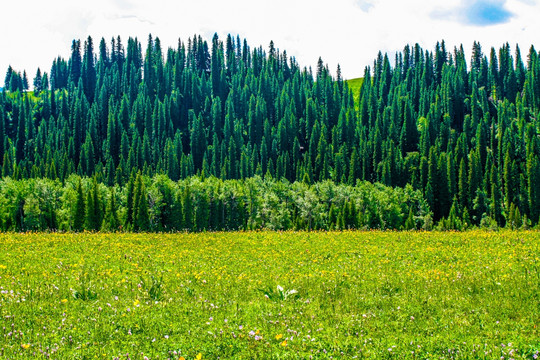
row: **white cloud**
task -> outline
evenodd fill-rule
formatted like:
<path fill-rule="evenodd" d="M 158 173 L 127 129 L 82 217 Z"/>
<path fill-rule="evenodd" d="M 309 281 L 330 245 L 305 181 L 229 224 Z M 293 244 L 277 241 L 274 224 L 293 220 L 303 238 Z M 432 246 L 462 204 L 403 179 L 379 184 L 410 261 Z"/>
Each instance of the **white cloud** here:
<path fill-rule="evenodd" d="M 28 0 L 24 2 L 12 2 L 4 6 L 0 18 L 0 28 L 4 36 L 0 37 L 0 73 L 4 72 L 9 64 L 18 70 L 26 69 L 31 80 L 38 66 L 48 72 L 53 59 L 58 55 L 69 57 L 72 38 L 84 40 L 90 34 L 97 45 L 102 36 L 108 41 L 120 34 L 126 44 L 129 36 L 137 37 L 145 43 L 149 33 L 160 37 L 163 47 L 176 46 L 179 37 L 184 40 L 198 33 L 210 40 L 215 31 L 224 39 L 227 33 L 247 39 L 252 48 L 260 46 L 267 49 L 271 39 L 280 50 L 287 50 L 288 55 L 296 57 L 300 65 L 314 67 L 320 55 L 334 74 L 339 62 L 345 79 L 362 76 L 364 67 L 371 64 L 378 51 L 393 53 L 402 49 L 408 43 L 413 44 L 417 42 L 430 51 L 438 40 L 445 39 L 449 49 L 462 43 L 468 52 L 475 40 L 481 42 L 485 52 L 492 46 L 497 47 L 506 42 L 512 44 L 519 43 L 523 53 L 532 44 L 539 48 L 537 41 L 540 25 L 536 18 L 540 11 L 538 0 L 507 0 L 504 8 L 515 15 L 504 23 L 482 28 L 440 19 L 432 16 L 437 9 L 455 9 L 462 5 L 461 0 L 435 1 L 431 0 L 337 0 L 330 2 L 319 0 L 280 0 L 270 1 L 234 0 L 230 1 L 212 0 L 186 1 L 96 0 L 91 3 L 65 0 L 40 1 Z"/>

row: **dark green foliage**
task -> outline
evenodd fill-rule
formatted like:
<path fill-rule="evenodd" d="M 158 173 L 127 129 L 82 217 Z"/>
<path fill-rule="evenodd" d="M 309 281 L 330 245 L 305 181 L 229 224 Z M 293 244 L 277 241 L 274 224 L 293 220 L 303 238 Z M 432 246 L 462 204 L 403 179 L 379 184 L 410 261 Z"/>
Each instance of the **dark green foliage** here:
<path fill-rule="evenodd" d="M 25 74 L 8 67 L 4 81 L 5 92 L 0 95 L 0 159 L 3 177 L 66 179 L 75 173 L 125 188 L 125 212 L 120 213 L 123 226 L 135 230 L 204 229 L 224 229 L 247 226 L 245 203 L 220 201 L 220 194 L 183 187 L 181 191 L 168 193 L 163 186 L 157 194 L 149 193 L 135 174 L 165 174 L 175 182 L 196 175 L 203 179 L 213 176 L 223 179 L 246 179 L 258 176 L 315 185 L 326 180 L 353 185 L 364 180 L 396 187 L 412 186 L 423 193 L 437 221 L 445 221 L 442 227 L 455 229 L 494 221 L 500 226 L 520 215 L 520 220 L 536 224 L 540 217 L 540 147 L 538 139 L 540 104 L 540 63 L 538 53 L 532 47 L 524 64 L 518 47 L 514 55 L 508 43 L 485 56 L 479 43 L 475 42 L 469 71 L 463 48 L 447 49 L 444 41 L 437 43 L 433 52 L 422 50 L 419 45 L 405 47 L 392 64 L 388 56 L 379 52 L 372 68 L 366 68 L 359 94 L 352 94 L 338 67 L 335 79 L 320 58 L 314 75 L 271 43 L 266 52 L 260 47 L 251 50 L 245 41 L 228 36 L 223 42 L 216 34 L 209 45 L 199 35 L 178 43 L 177 48 L 163 49 L 159 38 L 150 36 L 144 55 L 139 40 L 129 37 L 126 49 L 118 36 L 108 45 L 102 38 L 95 56 L 93 38 L 73 41 L 69 60 L 55 58 L 49 74 L 38 70 L 33 80 L 34 96 L 25 94 Z M 117 229 L 117 215 L 105 216 L 113 198 L 90 186 L 81 203 L 84 207 L 83 225 L 74 229 Z M 331 225 L 340 228 L 353 228 L 376 223 L 369 209 L 345 202 L 343 208 L 333 207 Z M 153 219 L 149 200 L 158 202 L 163 210 L 160 220 Z M 313 228 L 310 220 L 301 225 Z M 405 228 L 417 227 L 409 221 Z"/>

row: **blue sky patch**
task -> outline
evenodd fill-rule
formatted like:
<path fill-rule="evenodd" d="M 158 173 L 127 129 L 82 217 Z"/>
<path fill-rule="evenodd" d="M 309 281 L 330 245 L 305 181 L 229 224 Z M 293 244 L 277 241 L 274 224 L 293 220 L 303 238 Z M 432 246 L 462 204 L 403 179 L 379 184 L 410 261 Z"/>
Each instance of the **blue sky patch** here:
<path fill-rule="evenodd" d="M 440 19 L 448 20 L 467 25 L 480 26 L 482 27 L 502 24 L 507 22 L 515 15 L 505 8 L 506 0 L 462 0 L 462 3 L 457 7 L 450 9 L 437 9 L 431 13 L 432 17 Z"/>
<path fill-rule="evenodd" d="M 468 3 L 463 10 L 464 12 L 464 19 L 469 25 L 487 26 L 505 23 L 514 15 L 505 8 L 505 1 L 498 1 L 480 0 Z"/>
<path fill-rule="evenodd" d="M 356 0 L 355 3 L 362 11 L 367 12 L 374 6 L 371 0 Z"/>

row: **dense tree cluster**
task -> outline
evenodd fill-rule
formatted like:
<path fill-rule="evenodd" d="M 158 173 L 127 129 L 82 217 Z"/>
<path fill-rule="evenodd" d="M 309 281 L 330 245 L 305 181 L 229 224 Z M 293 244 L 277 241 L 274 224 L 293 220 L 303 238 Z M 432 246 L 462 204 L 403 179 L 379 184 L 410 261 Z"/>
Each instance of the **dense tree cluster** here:
<path fill-rule="evenodd" d="M 327 180 L 311 185 L 300 182 L 291 183 L 257 176 L 243 180 L 224 180 L 213 177 L 202 178 L 195 176 L 175 182 L 165 175 L 156 175 L 150 178 L 137 173 L 130 177 L 126 185 L 108 186 L 98 182 L 96 177 L 90 178 L 72 175 L 63 182 L 43 178 L 37 179 L 14 180 L 10 178 L 0 179 L 0 230 L 5 230 L 120 231 L 207 231 L 262 229 L 282 230 L 339 229 L 429 229 L 432 225 L 431 211 L 421 193 L 410 186 L 403 188 L 391 188 L 383 185 L 360 181 L 354 186 L 339 184 Z"/>
<path fill-rule="evenodd" d="M 164 51 L 158 38 L 149 37 L 145 53 L 138 39 L 129 38 L 126 49 L 119 37 L 107 44 L 102 38 L 96 52 L 91 36 L 84 42 L 73 40 L 70 59 L 55 58 L 49 73 L 38 71 L 33 81 L 34 93 L 29 92 L 26 76 L 9 67 L 0 99 L 0 163 L 2 176 L 14 179 L 47 178 L 64 182 L 73 174 L 94 179 L 105 186 L 132 187 L 135 195 L 137 171 L 147 178 L 162 173 L 173 181 L 189 178 L 249 179 L 255 176 L 312 184 L 331 180 L 335 183 L 354 185 L 360 180 L 378 182 L 391 187 L 404 187 L 409 184 L 423 194 L 437 222 L 444 228 L 461 228 L 472 225 L 491 224 L 518 226 L 538 223 L 540 212 L 540 145 L 539 141 L 540 79 L 539 54 L 531 47 L 525 64 L 517 47 L 514 53 L 508 44 L 486 56 L 477 42 L 468 68 L 462 47 L 448 52 L 443 41 L 432 52 L 407 45 L 392 64 L 388 57 L 379 53 L 372 68 L 367 68 L 357 104 L 338 68 L 335 79 L 320 58 L 315 72 L 300 68 L 296 61 L 270 44 L 268 50 L 250 48 L 245 40 L 228 36 L 223 42 L 216 35 L 209 44 L 198 35 Z M 126 196 L 132 207 L 148 206 L 141 181 L 137 196 Z M 72 225 L 74 229 L 98 229 L 100 220 L 87 218 L 83 223 Z M 97 203 L 97 199 L 82 194 L 78 202 L 81 209 Z M 142 213 L 128 211 L 129 224 Z"/>
<path fill-rule="evenodd" d="M 359 138 L 360 148 L 366 147 L 362 178 L 394 186 L 409 184 L 422 191 L 434 214 L 434 219 L 447 228 L 460 228 L 469 224 L 495 223 L 514 227 L 538 222 L 540 207 L 540 147 L 538 114 L 540 109 L 540 64 L 537 51 L 531 46 L 525 67 L 518 46 L 513 57 L 509 44 L 504 45 L 498 53 L 492 48 L 488 59 L 482 52 L 480 44 L 474 43 L 470 68 L 468 69 L 462 47 L 448 53 L 443 42 L 437 45 L 434 53 L 423 51 L 418 45 L 412 48 L 408 46 L 396 56 L 395 67 L 391 68 L 388 58 L 379 54 L 372 71 L 366 70 L 364 84 L 360 96 L 359 120 L 362 134 Z"/>

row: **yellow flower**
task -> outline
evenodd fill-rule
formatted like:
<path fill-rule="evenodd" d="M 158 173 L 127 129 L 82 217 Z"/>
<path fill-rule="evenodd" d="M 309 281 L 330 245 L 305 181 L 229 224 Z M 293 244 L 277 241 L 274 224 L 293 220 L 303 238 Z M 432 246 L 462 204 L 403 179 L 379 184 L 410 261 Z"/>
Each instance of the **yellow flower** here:
<path fill-rule="evenodd" d="M 181 358 L 180 356 L 178 360 L 185 360 L 185 358 L 181 356 Z"/>
<path fill-rule="evenodd" d="M 63 299 L 60 301 L 64 304 L 65 304 L 69 301 L 67 299 Z"/>
<path fill-rule="evenodd" d="M 27 349 L 30 347 L 30 344 L 21 344 L 21 347 L 26 350 Z"/>
<path fill-rule="evenodd" d="M 134 302 L 134 306 L 136 306 L 140 304 L 139 300 L 138 299 Z"/>
<path fill-rule="evenodd" d="M 287 347 L 287 340 L 284 340 L 281 344 L 281 346 L 285 347 L 286 345 Z"/>
<path fill-rule="evenodd" d="M 283 336 L 282 334 L 277 334 L 275 337 L 276 340 L 280 340 Z"/>
<path fill-rule="evenodd" d="M 202 358 L 202 354 L 200 353 L 196 356 L 196 360 L 201 360 Z"/>

